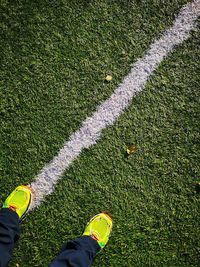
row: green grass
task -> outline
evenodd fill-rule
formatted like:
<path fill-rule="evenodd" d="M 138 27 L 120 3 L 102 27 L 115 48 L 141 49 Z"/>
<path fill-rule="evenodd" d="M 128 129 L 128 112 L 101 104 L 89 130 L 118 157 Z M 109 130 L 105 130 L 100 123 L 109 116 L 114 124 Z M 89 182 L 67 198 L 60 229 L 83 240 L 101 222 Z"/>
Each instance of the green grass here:
<path fill-rule="evenodd" d="M 145 90 L 134 99 L 130 107 L 120 118 L 114 126 L 104 131 L 102 139 L 91 149 L 85 151 L 66 173 L 52 196 L 47 197 L 46 201 L 23 222 L 21 239 L 17 246 L 11 266 L 45 266 L 56 256 L 64 242 L 82 234 L 85 225 L 90 217 L 102 210 L 110 210 L 114 218 L 114 227 L 112 237 L 104 252 L 95 259 L 94 266 L 132 266 L 141 267 L 145 266 L 183 267 L 199 265 L 200 232 L 199 215 L 199 195 L 195 193 L 192 183 L 199 180 L 200 170 L 199 164 L 200 156 L 199 134 L 200 106 L 199 49 L 197 32 L 164 62 L 150 80 Z M 0 81 L 1 117 L 0 200 L 3 201 L 8 193 L 18 184 L 30 182 L 47 161 L 52 159 L 64 142 L 80 125 L 82 121 L 95 110 L 96 106 L 109 96 L 130 69 L 130 64 L 143 55 L 154 38 L 173 22 L 175 14 L 186 1 L 171 1 L 166 4 L 156 1 L 63 1 L 39 2 L 20 1 L 13 3 L 1 1 L 1 49 L 3 57 L 1 64 Z M 138 151 L 128 159 L 124 156 L 128 143 L 135 143 Z M 104 83 L 104 76 L 109 73 L 113 75 L 113 82 Z"/>

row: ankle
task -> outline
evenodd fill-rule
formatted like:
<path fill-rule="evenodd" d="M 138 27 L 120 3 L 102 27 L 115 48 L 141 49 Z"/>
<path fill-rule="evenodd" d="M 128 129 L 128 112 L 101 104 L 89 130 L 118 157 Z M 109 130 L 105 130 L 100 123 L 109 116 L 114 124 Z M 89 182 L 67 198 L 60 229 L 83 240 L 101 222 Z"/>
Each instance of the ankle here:
<path fill-rule="evenodd" d="M 8 209 L 14 211 L 15 213 L 17 208 L 14 206 L 10 205 L 8 208 Z"/>

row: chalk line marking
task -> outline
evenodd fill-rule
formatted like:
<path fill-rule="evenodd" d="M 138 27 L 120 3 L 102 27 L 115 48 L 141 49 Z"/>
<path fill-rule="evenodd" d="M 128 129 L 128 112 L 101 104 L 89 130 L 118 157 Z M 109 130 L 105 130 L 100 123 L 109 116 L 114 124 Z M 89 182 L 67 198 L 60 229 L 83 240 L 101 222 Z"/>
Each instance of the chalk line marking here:
<path fill-rule="evenodd" d="M 31 186 L 35 193 L 35 197 L 32 203 L 32 209 L 40 205 L 46 195 L 50 194 L 54 191 L 54 187 L 65 171 L 70 165 L 80 154 L 83 149 L 94 145 L 99 138 L 103 129 L 114 124 L 114 123 L 124 110 L 124 109 L 128 107 L 133 97 L 139 92 L 143 90 L 149 77 L 169 53 L 172 52 L 175 47 L 180 44 L 189 37 L 191 31 L 197 27 L 196 22 L 197 19 L 200 14 L 200 0 L 194 0 L 194 1 L 186 5 L 182 8 L 173 25 L 171 28 L 164 32 L 160 39 L 156 40 L 150 47 L 143 58 L 138 59 L 136 63 L 133 66 L 130 73 L 125 77 L 123 81 L 110 97 L 98 107 L 91 117 L 89 117 L 82 123 L 82 127 L 73 134 L 60 150 L 57 156 L 54 157 L 52 161 L 43 168 L 31 184 Z"/>

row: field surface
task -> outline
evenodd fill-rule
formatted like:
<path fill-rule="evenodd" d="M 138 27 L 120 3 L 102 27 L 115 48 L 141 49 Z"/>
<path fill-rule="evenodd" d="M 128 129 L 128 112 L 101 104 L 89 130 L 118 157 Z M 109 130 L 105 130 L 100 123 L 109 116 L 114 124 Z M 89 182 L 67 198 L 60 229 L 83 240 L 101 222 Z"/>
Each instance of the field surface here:
<path fill-rule="evenodd" d="M 55 188 L 54 193 L 46 197 L 44 202 L 27 216 L 21 225 L 22 229 L 21 237 L 16 247 L 10 266 L 31 267 L 43 267 L 48 265 L 58 253 L 65 242 L 81 235 L 88 220 L 99 211 L 108 210 L 113 214 L 114 228 L 108 245 L 102 253 L 96 257 L 93 267 L 198 267 L 200 263 L 200 215 L 199 195 L 192 184 L 200 181 L 200 50 L 199 41 L 200 31 L 198 27 L 189 38 L 174 50 L 160 65 L 148 81 L 143 91 L 134 97 L 130 105 L 112 127 L 106 128 L 94 147 L 84 150 L 65 173 Z M 74 132 L 80 128 L 82 122 L 95 111 L 98 106 L 109 97 L 129 72 L 133 63 L 144 55 L 149 46 L 167 29 L 171 27 L 179 11 L 189 1 L 181 0 L 160 1 L 156 0 L 139 1 L 135 0 L 100 0 L 88 1 L 84 0 L 30 1 L 13 1 L 1 0 L 0 5 L 0 50 L 1 54 L 0 69 L 0 204 L 17 185 L 31 183 L 42 168 L 56 156 L 59 150 Z M 126 157 L 126 147 L 132 143 L 138 148 L 132 156 Z M 105 78 L 108 74 L 113 76 L 112 82 L 106 82 Z"/>

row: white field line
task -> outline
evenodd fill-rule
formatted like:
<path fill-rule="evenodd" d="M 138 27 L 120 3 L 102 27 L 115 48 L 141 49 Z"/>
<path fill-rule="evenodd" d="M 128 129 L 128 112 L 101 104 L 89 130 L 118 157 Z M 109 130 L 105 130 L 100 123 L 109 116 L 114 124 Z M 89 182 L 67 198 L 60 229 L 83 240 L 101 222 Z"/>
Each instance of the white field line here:
<path fill-rule="evenodd" d="M 114 123 L 124 110 L 124 109 L 128 107 L 133 97 L 139 92 L 143 90 L 149 77 L 164 59 L 176 46 L 180 44 L 189 37 L 191 30 L 196 29 L 196 21 L 200 13 L 200 0 L 194 0 L 194 1 L 184 6 L 181 10 L 172 27 L 163 33 L 160 39 L 154 42 L 146 53 L 143 58 L 138 59 L 136 63 L 132 66 L 131 72 L 127 75 L 123 81 L 110 97 L 98 107 L 91 117 L 89 117 L 82 123 L 82 127 L 73 134 L 60 150 L 57 156 L 55 156 L 51 162 L 42 169 L 31 184 L 31 186 L 35 194 L 34 200 L 32 203 L 32 209 L 40 205 L 46 195 L 50 194 L 54 191 L 54 187 L 65 171 L 70 165 L 80 154 L 82 150 L 96 144 L 96 141 L 100 138 L 102 130 Z"/>

